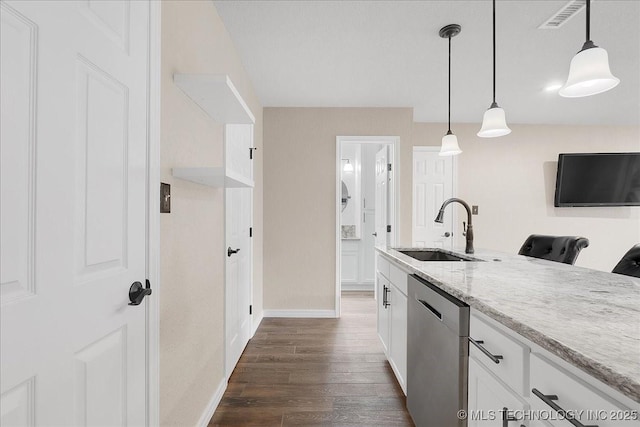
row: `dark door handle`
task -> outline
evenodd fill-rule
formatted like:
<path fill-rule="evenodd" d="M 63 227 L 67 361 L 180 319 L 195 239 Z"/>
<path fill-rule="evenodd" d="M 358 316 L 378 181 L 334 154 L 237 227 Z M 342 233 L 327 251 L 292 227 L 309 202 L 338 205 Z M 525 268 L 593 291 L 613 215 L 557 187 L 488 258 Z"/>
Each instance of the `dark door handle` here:
<path fill-rule="evenodd" d="M 228 249 L 227 253 L 228 257 L 232 257 L 230 256 L 232 255 L 239 252 L 240 250 L 240 248 L 233 250 L 235 249 L 231 249 L 231 247 L 228 247 Z"/>
<path fill-rule="evenodd" d="M 372 233 L 373 236 L 376 237 L 377 237 L 377 232 Z"/>
<path fill-rule="evenodd" d="M 140 305 L 143 300 L 145 296 L 152 294 L 152 290 L 150 287 L 150 283 L 147 279 L 145 288 L 139 281 L 134 282 L 131 286 L 129 290 L 129 297 L 130 301 L 129 305 Z"/>

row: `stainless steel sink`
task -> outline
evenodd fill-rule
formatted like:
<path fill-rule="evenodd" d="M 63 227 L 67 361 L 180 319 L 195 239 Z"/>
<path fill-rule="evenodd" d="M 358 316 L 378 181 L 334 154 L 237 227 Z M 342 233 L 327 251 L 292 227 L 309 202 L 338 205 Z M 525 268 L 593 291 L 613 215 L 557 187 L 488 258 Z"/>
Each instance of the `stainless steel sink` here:
<path fill-rule="evenodd" d="M 422 261 L 479 261 L 478 259 L 466 256 L 462 256 L 456 255 L 436 249 L 429 249 L 421 250 L 417 249 L 415 250 L 398 250 L 399 252 L 417 260 Z"/>

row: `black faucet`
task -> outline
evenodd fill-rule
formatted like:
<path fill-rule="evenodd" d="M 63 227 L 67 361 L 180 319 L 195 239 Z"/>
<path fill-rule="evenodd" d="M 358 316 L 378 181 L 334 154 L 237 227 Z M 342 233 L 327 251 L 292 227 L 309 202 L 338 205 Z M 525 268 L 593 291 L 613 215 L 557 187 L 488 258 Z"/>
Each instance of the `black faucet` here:
<path fill-rule="evenodd" d="M 463 205 L 467 212 L 467 222 L 468 224 L 464 233 L 462 234 L 466 236 L 466 244 L 465 253 L 472 254 L 474 253 L 473 240 L 473 234 L 472 217 L 471 210 L 469 206 L 466 202 L 461 199 L 457 198 L 450 198 L 443 203 L 441 207 L 435 220 L 434 221 L 438 223 L 443 223 L 444 210 L 446 206 L 453 202 L 457 202 Z M 463 224 L 464 227 L 464 221 Z"/>

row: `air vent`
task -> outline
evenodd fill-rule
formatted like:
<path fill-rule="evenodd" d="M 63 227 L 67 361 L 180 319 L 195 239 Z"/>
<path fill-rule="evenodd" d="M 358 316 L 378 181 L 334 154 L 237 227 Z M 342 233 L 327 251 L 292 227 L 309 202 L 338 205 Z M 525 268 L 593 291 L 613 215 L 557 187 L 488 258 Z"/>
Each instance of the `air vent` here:
<path fill-rule="evenodd" d="M 542 24 L 537 29 L 557 29 L 561 27 L 572 18 L 581 10 L 586 6 L 586 0 L 571 0 Z"/>

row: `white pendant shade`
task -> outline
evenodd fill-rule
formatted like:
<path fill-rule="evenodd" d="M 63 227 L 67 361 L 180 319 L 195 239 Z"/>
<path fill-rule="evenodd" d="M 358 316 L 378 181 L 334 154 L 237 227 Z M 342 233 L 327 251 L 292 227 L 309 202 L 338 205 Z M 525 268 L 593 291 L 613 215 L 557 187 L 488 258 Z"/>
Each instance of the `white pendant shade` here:
<path fill-rule="evenodd" d="M 505 113 L 503 109 L 499 107 L 492 107 L 485 111 L 481 129 L 477 134 L 480 137 L 487 138 L 503 136 L 511 133 L 511 129 L 507 126 L 506 122 Z"/>
<path fill-rule="evenodd" d="M 567 81 L 563 87 L 559 90 L 559 94 L 564 97 L 583 97 L 598 94 L 609 90 L 617 86 L 620 80 L 612 75 L 609 66 L 608 55 L 605 49 L 597 47 L 593 47 L 578 52 L 571 60 L 569 75 Z"/>
<path fill-rule="evenodd" d="M 344 172 L 353 172 L 354 170 L 354 169 L 353 165 L 348 162 L 343 167 Z"/>
<path fill-rule="evenodd" d="M 442 139 L 441 149 L 439 153 L 440 156 L 453 156 L 462 153 L 462 151 L 459 147 L 458 142 L 456 135 L 451 133 L 447 133 Z"/>

